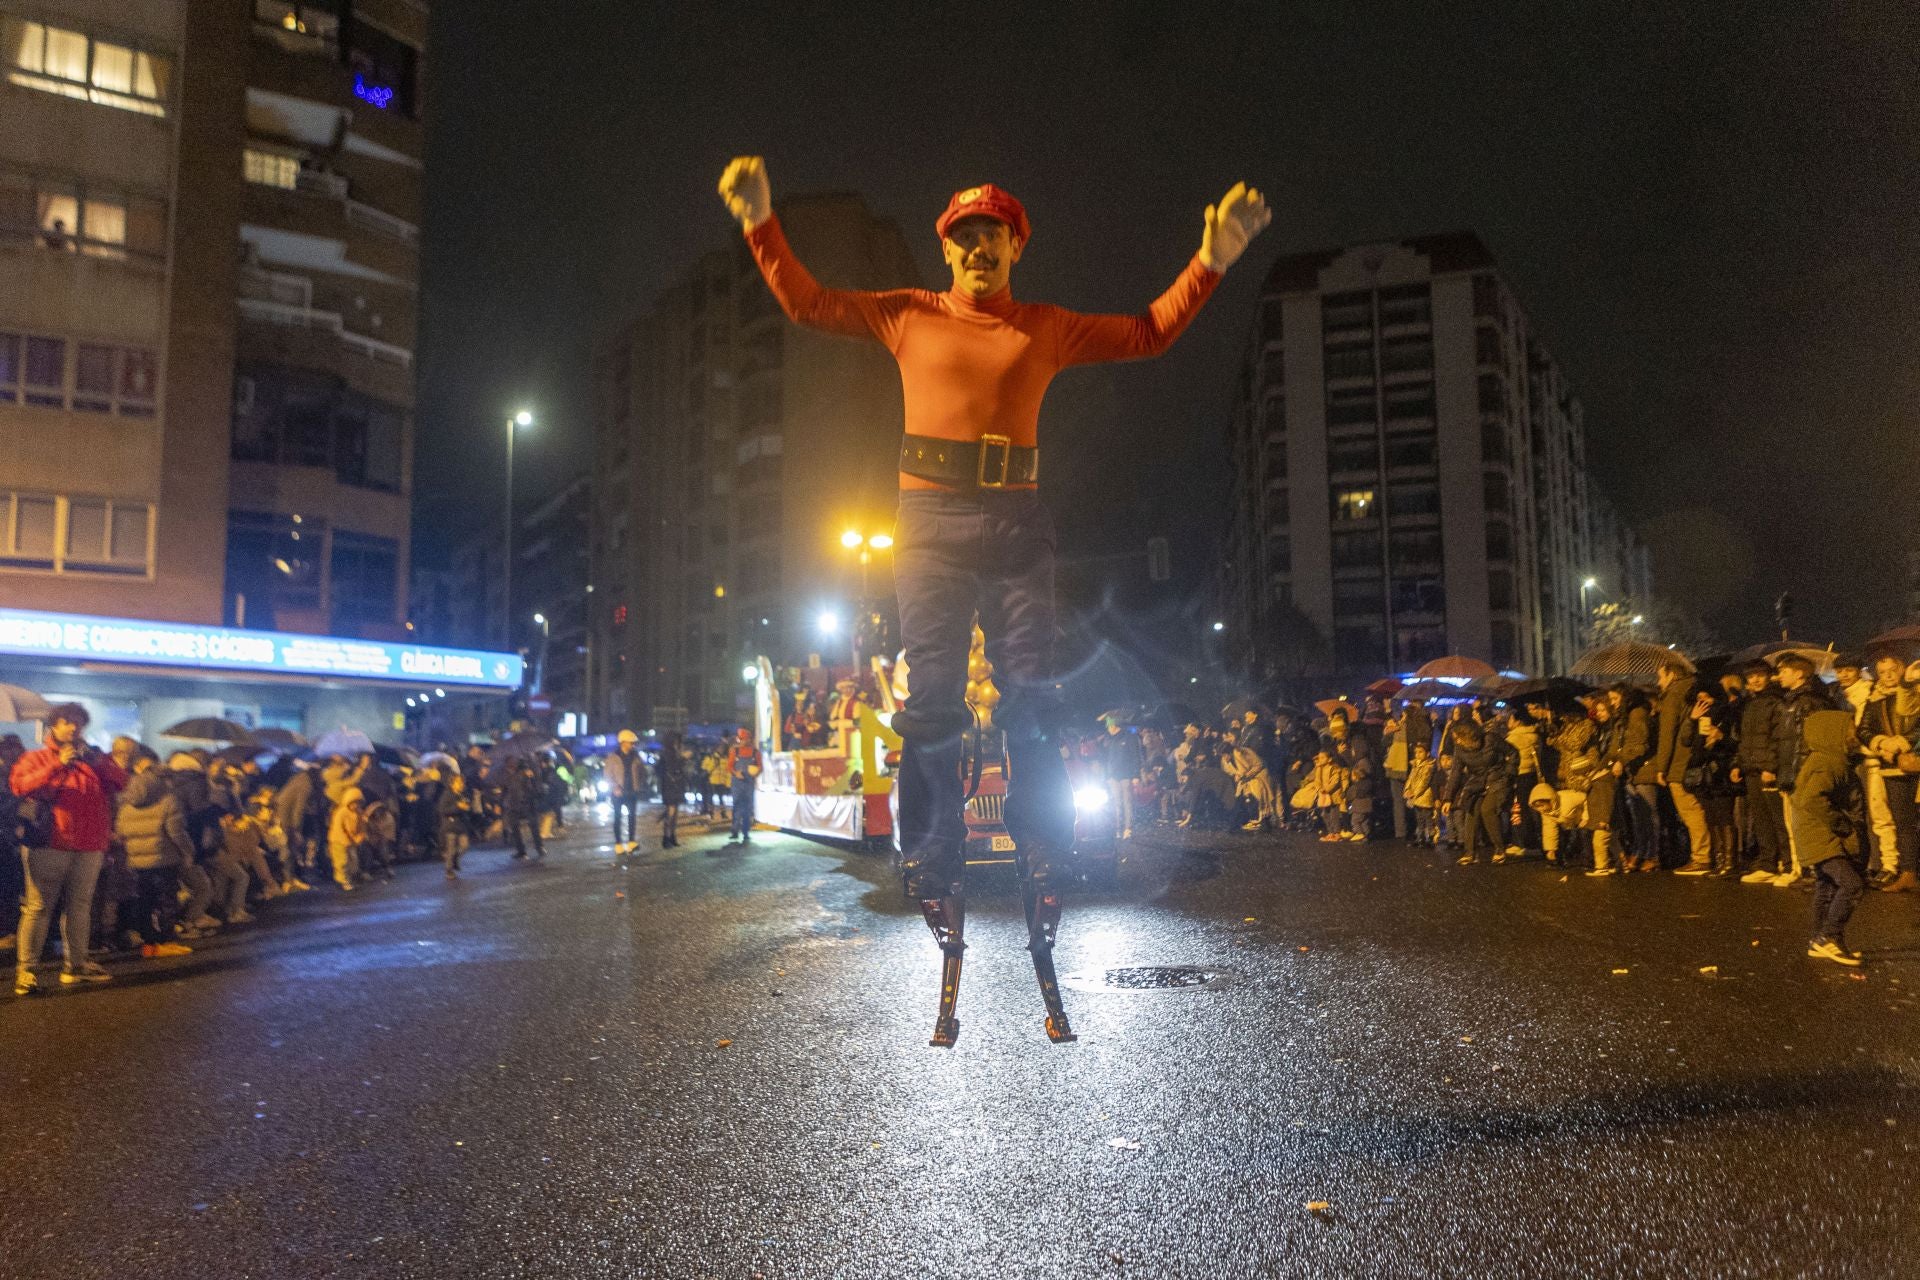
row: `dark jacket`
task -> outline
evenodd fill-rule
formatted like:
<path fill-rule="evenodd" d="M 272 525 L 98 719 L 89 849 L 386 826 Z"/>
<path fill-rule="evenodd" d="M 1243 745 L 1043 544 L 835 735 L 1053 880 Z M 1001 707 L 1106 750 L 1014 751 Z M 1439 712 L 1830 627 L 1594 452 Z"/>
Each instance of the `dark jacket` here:
<path fill-rule="evenodd" d="M 1806 753 L 1804 727 L 1809 717 L 1819 710 L 1833 709 L 1834 705 L 1823 683 L 1816 678 L 1811 678 L 1799 690 L 1782 693 L 1780 710 L 1775 723 L 1775 772 L 1782 790 L 1792 791 L 1795 787 L 1800 769 Z"/>
<path fill-rule="evenodd" d="M 1694 677 L 1690 675 L 1674 678 L 1659 698 L 1652 766 L 1654 775 L 1664 775 L 1668 783 L 1681 783 L 1690 764 L 1697 732 L 1690 714 L 1698 686 Z"/>
<path fill-rule="evenodd" d="M 1471 749 L 1456 743 L 1446 796 L 1449 804 L 1473 803 L 1483 796 L 1494 794 L 1502 803 L 1511 793 L 1511 778 L 1516 758 L 1511 748 L 1499 738 L 1489 735 L 1481 747 Z"/>
<path fill-rule="evenodd" d="M 1739 743 L 1737 761 L 1743 773 L 1777 772 L 1778 756 L 1774 739 L 1782 703 L 1778 693 L 1770 687 L 1760 693 L 1747 696 L 1742 706 L 1738 731 Z"/>
<path fill-rule="evenodd" d="M 656 763 L 655 772 L 663 803 L 679 804 L 684 802 L 687 785 L 687 762 L 676 749 L 665 747 L 661 752 Z"/>
<path fill-rule="evenodd" d="M 1920 697 L 1912 690 L 1897 688 L 1890 692 L 1870 697 L 1862 712 L 1858 727 L 1858 740 L 1871 751 L 1876 740 L 1884 738 L 1904 738 L 1911 746 L 1920 740 Z"/>
<path fill-rule="evenodd" d="M 510 773 L 504 786 L 503 813 L 510 819 L 531 820 L 537 815 L 542 795 L 540 778 L 530 769 L 516 768 Z"/>
<path fill-rule="evenodd" d="M 1696 797 L 1736 797 L 1743 792 L 1742 784 L 1733 782 L 1731 775 L 1737 763 L 1737 744 L 1729 737 L 1723 737 L 1717 745 L 1709 745 L 1703 741 L 1696 744 L 1693 750 L 1688 774 L 1681 780 L 1669 774 L 1670 781 L 1682 781 Z"/>
<path fill-rule="evenodd" d="M 1629 706 L 1618 713 L 1605 725 L 1606 745 L 1603 752 L 1604 762 L 1609 765 L 1620 764 L 1622 782 L 1634 782 L 1636 772 L 1647 762 L 1652 747 L 1649 714 L 1645 706 Z"/>
<path fill-rule="evenodd" d="M 165 773 L 165 786 L 180 802 L 193 847 L 202 854 L 211 854 L 224 846 L 219 831 L 220 810 L 213 800 L 212 790 L 203 770 L 191 756 L 183 753 L 170 758 Z"/>
<path fill-rule="evenodd" d="M 1116 733 L 1110 733 L 1099 740 L 1101 758 L 1108 777 L 1115 780 L 1131 780 L 1140 777 L 1144 767 L 1144 758 L 1138 735 L 1128 730 L 1123 729 Z M 1255 735 L 1263 740 L 1258 746 L 1250 740 L 1243 744 L 1264 757 L 1270 749 L 1270 742 L 1265 734 Z"/>
<path fill-rule="evenodd" d="M 1851 713 L 1832 709 L 1811 710 L 1804 721 L 1802 760 L 1792 789 L 1793 834 L 1800 862 L 1808 867 L 1836 857 L 1851 857 L 1859 846 L 1860 829 L 1864 825 L 1859 790 L 1849 752 L 1855 740 Z"/>
<path fill-rule="evenodd" d="M 122 795 L 122 803 L 116 815 L 115 829 L 125 848 L 128 867 L 136 872 L 178 867 L 194 859 L 194 847 L 180 800 L 169 787 L 161 770 L 151 769 L 134 777 Z"/>
<path fill-rule="evenodd" d="M 435 802 L 435 814 L 437 833 L 441 838 L 452 835 L 471 835 L 471 823 L 474 810 L 472 792 L 464 790 L 456 793 L 451 786 L 442 786 Z"/>

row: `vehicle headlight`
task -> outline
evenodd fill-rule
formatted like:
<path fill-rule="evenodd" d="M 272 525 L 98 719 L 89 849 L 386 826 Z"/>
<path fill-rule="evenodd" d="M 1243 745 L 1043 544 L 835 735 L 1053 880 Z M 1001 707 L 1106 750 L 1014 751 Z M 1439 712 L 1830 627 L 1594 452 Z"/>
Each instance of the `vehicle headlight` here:
<path fill-rule="evenodd" d="M 1096 810 L 1106 805 L 1109 798 L 1106 789 L 1088 786 L 1078 789 L 1074 794 L 1076 808 L 1080 810 Z"/>

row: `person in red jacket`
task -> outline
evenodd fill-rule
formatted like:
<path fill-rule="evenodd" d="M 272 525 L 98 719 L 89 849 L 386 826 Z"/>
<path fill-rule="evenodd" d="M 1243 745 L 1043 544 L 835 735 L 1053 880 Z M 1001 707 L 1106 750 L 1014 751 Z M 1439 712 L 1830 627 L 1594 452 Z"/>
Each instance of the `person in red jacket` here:
<path fill-rule="evenodd" d="M 52 707 L 44 745 L 18 759 L 9 774 L 10 789 L 21 801 L 34 801 L 40 815 L 23 851 L 27 890 L 19 928 L 15 995 L 31 995 L 38 991 L 37 968 L 54 911 L 59 910 L 64 958 L 61 982 L 66 985 L 107 981 L 111 975 L 89 958 L 89 937 L 92 898 L 113 829 L 113 796 L 128 783 L 128 776 L 111 757 L 94 749 L 81 737 L 90 717 L 80 705 L 69 703 Z"/>
<path fill-rule="evenodd" d="M 960 772 L 963 736 L 974 723 L 964 695 L 976 611 L 1004 700 L 995 718 L 1006 737 L 1010 776 L 1003 814 L 1023 875 L 1032 955 L 1048 1011 L 1047 1032 L 1055 1042 L 1073 1039 L 1053 978 L 1051 951 L 1060 911 L 1050 863 L 1071 851 L 1076 815 L 1057 739 L 1062 718 L 1053 668 L 1055 532 L 1038 494 L 1038 411 L 1051 380 L 1069 366 L 1157 356 L 1174 342 L 1271 215 L 1260 193 L 1240 183 L 1204 212 L 1202 244 L 1169 288 L 1140 315 L 1092 315 L 1013 299 L 1008 278 L 1033 236 L 1028 214 L 1012 193 L 988 183 L 957 191 L 934 226 L 953 280 L 948 290 L 855 291 L 823 288 L 796 258 L 775 215 L 764 160 L 748 155 L 730 162 L 718 185 L 776 301 L 796 324 L 884 344 L 899 367 L 905 410 L 893 563 L 910 693 L 891 725 L 904 739 L 898 785 L 899 836 L 907 893 L 918 901 L 944 956 L 941 1007 L 931 1044 L 950 1047 L 959 1028 L 952 1014 L 964 941 L 964 800 Z"/>

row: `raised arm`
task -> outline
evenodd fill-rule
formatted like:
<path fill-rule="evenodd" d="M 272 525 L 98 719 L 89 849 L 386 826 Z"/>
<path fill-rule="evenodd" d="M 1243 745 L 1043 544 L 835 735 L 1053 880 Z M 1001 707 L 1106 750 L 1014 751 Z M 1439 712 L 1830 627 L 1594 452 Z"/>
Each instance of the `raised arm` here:
<path fill-rule="evenodd" d="M 828 289 L 820 285 L 793 253 L 777 218 L 773 215 L 765 163 L 761 157 L 750 156 L 733 159 L 719 181 L 719 192 L 731 215 L 740 222 L 746 241 L 772 294 L 787 316 L 797 324 L 846 336 L 876 338 L 891 348 L 906 296 L 902 291 L 882 293 Z"/>
<path fill-rule="evenodd" d="M 1061 333 L 1060 364 L 1067 365 L 1152 357 L 1165 351 L 1194 318 L 1224 273 L 1244 252 L 1251 240 L 1271 222 L 1271 211 L 1258 191 L 1238 182 L 1220 201 L 1204 210 L 1202 246 L 1170 288 L 1141 315 L 1087 315 L 1068 313 Z"/>

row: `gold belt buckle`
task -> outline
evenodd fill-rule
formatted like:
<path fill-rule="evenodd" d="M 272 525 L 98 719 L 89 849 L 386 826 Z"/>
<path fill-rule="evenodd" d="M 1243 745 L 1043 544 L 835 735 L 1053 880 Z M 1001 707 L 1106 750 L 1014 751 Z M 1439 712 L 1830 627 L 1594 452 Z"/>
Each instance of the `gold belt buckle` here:
<path fill-rule="evenodd" d="M 980 436 L 976 480 L 978 487 L 985 489 L 1004 489 L 1008 482 L 1012 444 L 1009 436 L 991 434 Z M 1001 449 L 997 480 L 987 480 L 988 464 L 988 450 L 993 447 Z"/>

